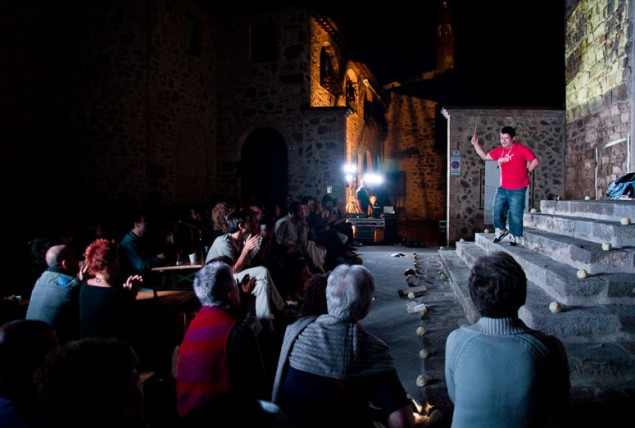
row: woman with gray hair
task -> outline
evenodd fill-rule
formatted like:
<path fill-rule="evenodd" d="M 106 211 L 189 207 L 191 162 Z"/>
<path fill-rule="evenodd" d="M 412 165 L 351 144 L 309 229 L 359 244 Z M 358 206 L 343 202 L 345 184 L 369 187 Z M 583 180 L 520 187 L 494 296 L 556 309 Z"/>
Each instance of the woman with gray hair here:
<path fill-rule="evenodd" d="M 318 316 L 303 317 L 287 327 L 282 347 L 274 384 L 273 401 L 278 404 L 297 428 L 332 426 L 372 427 L 378 421 L 389 427 L 414 427 L 413 410 L 409 399 L 398 377 L 389 348 L 384 342 L 364 329 L 358 322 L 369 313 L 374 296 L 375 287 L 374 276 L 364 266 L 340 264 L 328 276 L 326 294 L 328 313 Z M 372 413 L 369 405 L 378 410 Z"/>
<path fill-rule="evenodd" d="M 266 400 L 270 399 L 269 390 L 271 384 L 267 377 L 258 340 L 250 325 L 244 320 L 240 306 L 241 299 L 249 295 L 254 287 L 254 279 L 245 279 L 238 285 L 231 266 L 221 261 L 212 261 L 201 268 L 194 280 L 194 291 L 202 306 L 190 324 L 179 347 L 176 378 L 177 400 L 177 409 L 180 416 L 186 417 L 193 411 L 209 404 L 214 397 L 232 391 L 241 391 L 255 398 Z"/>

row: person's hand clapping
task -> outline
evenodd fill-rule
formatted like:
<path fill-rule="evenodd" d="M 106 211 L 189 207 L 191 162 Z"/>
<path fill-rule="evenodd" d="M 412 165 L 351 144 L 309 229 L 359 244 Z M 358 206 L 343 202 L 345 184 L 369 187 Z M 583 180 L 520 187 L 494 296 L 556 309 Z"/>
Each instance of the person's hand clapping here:
<path fill-rule="evenodd" d="M 123 285 L 124 289 L 129 291 L 135 295 L 135 297 L 139 290 L 139 289 L 143 284 L 143 279 L 141 275 L 130 275 L 126 280 Z"/>
<path fill-rule="evenodd" d="M 256 278 L 252 278 L 249 274 L 246 274 L 242 279 L 239 285 L 241 289 L 242 292 L 246 294 L 251 294 L 253 290 L 255 287 L 256 282 Z"/>
<path fill-rule="evenodd" d="M 84 260 L 80 260 L 78 266 L 79 268 L 77 276 L 80 281 L 83 281 L 88 271 L 88 265 Z"/>
<path fill-rule="evenodd" d="M 260 234 L 256 234 L 254 235 L 249 237 L 245 242 L 244 251 L 250 251 L 255 248 L 258 244 L 261 238 Z"/>

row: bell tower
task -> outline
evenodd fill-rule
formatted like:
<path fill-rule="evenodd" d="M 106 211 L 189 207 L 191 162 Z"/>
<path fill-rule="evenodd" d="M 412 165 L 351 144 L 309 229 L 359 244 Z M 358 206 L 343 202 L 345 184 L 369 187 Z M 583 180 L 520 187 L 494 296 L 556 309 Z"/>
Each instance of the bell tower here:
<path fill-rule="evenodd" d="M 439 6 L 437 14 L 437 29 L 435 38 L 436 52 L 436 72 L 440 73 L 454 68 L 454 37 L 453 16 L 449 4 L 449 0 L 441 0 Z"/>

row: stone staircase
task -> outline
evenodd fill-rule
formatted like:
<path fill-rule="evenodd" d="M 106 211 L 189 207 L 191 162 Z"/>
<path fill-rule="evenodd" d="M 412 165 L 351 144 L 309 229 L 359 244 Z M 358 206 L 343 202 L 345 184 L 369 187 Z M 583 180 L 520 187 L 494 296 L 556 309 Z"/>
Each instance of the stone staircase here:
<path fill-rule="evenodd" d="M 493 243 L 493 233 L 476 233 L 474 242 L 456 242 L 456 250 L 441 250 L 439 253 L 454 291 L 470 322 L 475 322 L 480 317 L 469 296 L 467 279 L 470 267 L 479 256 L 498 250 L 508 252 L 521 264 L 528 278 L 528 293 L 526 303 L 519 311 L 520 318 L 529 326 L 557 336 L 563 341 L 567 350 L 574 398 L 599 401 L 627 399 L 632 404 L 635 399 L 635 224 L 622 225 L 620 221 L 625 216 L 635 222 L 635 200 L 608 201 L 541 201 L 539 213 L 525 213 L 522 245 L 513 247 L 505 240 L 498 244 Z M 563 308 L 559 313 L 551 312 L 548 305 L 556 300 Z M 578 271 L 584 269 L 587 277 L 579 278 Z"/>

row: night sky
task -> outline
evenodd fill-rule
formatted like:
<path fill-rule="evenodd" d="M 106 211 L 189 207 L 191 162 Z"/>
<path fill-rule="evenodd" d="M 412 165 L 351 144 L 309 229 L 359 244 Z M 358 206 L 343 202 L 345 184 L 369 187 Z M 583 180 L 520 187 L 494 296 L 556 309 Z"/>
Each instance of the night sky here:
<path fill-rule="evenodd" d="M 473 0 L 449 0 L 454 14 L 455 40 L 455 70 L 468 85 L 482 88 L 482 97 L 491 97 L 492 101 L 508 105 L 532 105 L 538 107 L 564 108 L 564 0 L 534 0 L 530 2 L 511 0 L 489 0 L 484 2 Z M 420 0 L 415 2 L 397 1 L 390 2 L 390 7 L 375 7 L 368 3 L 356 9 L 333 8 L 330 14 L 353 50 L 359 53 L 357 59 L 368 64 L 382 85 L 396 80 L 401 81 L 435 68 L 434 35 L 438 0 Z M 483 98 L 483 105 L 489 101 Z"/>

